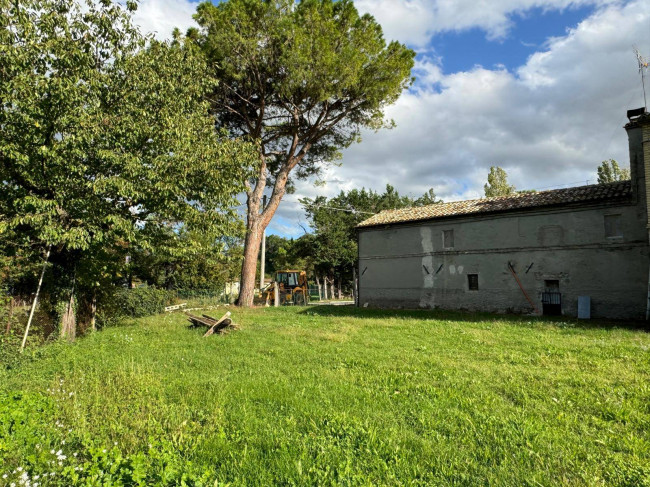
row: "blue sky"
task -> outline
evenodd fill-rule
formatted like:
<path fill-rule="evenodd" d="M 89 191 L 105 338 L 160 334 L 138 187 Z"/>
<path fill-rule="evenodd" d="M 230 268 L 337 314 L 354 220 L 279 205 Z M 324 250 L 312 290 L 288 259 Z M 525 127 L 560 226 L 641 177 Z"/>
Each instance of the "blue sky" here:
<path fill-rule="evenodd" d="M 286 196 L 268 231 L 285 236 L 301 236 L 305 222 L 298 200 L 302 196 L 333 195 L 342 190 L 364 187 L 381 191 L 389 181 L 402 193 L 418 196 L 431 187 L 446 201 L 480 197 L 491 164 L 504 167 L 518 189 L 540 189 L 594 183 L 596 168 L 602 160 L 613 158 L 627 166 L 627 138 L 623 128 L 626 109 L 643 106 L 640 78 L 632 48 L 635 44 L 650 57 L 650 1 L 640 0 L 354 0 L 358 10 L 374 15 L 384 29 L 386 38 L 399 40 L 417 51 L 416 84 L 386 111 L 397 123 L 395 130 L 364 133 L 363 142 L 344 151 L 342 165 L 326 168 L 322 177 L 326 184 L 318 187 L 312 181 L 298 182 L 296 194 Z M 141 0 L 136 20 L 145 29 L 164 39 L 174 27 L 189 28 L 196 4 L 188 0 Z"/>
<path fill-rule="evenodd" d="M 528 57 L 544 47 L 548 38 L 565 35 L 568 29 L 573 28 L 582 20 L 590 15 L 595 10 L 593 6 L 577 8 L 568 8 L 561 11 L 536 8 L 513 17 L 513 25 L 506 38 L 488 39 L 485 30 L 476 27 L 466 31 L 441 33 L 433 37 L 427 47 L 440 57 L 444 73 L 451 73 L 470 70 L 476 65 L 492 68 L 502 65 L 511 70 L 523 65 Z"/>

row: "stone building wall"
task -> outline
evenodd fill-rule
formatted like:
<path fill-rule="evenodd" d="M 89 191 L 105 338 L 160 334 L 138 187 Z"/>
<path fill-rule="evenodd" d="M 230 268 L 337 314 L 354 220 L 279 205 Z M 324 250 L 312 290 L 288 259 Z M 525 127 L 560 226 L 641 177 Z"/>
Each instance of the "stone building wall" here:
<path fill-rule="evenodd" d="M 542 293 L 556 289 L 562 296 L 562 315 L 577 316 L 578 296 L 590 296 L 592 317 L 644 319 L 648 310 L 649 266 L 650 192 L 647 187 L 650 176 L 650 114 L 646 113 L 627 124 L 630 151 L 631 193 L 627 199 L 521 209 L 496 213 L 444 217 L 422 222 L 405 222 L 359 228 L 359 306 L 394 308 L 433 308 L 525 313 L 542 312 Z M 522 287 L 532 301 L 532 306 L 523 294 Z M 517 283 L 512 271 L 516 273 L 521 285 Z"/>
<path fill-rule="evenodd" d="M 645 314 L 648 272 L 648 255 L 647 236 L 637 204 L 602 205 L 588 207 L 528 210 L 524 212 L 450 219 L 418 224 L 392 225 L 386 228 L 359 229 L 359 304 L 375 307 L 432 308 L 528 313 L 533 311 L 510 270 L 511 265 L 523 287 L 540 312 L 542 295 L 550 281 L 558 281 L 563 303 L 562 310 L 564 314 L 576 316 L 578 296 L 591 296 L 593 317 L 642 318 Z M 607 236 L 606 217 L 619 221 L 612 236 Z M 469 275 L 478 275 L 478 290 L 471 290 Z M 449 240 L 453 231 L 453 247 L 444 247 L 445 231 Z"/>

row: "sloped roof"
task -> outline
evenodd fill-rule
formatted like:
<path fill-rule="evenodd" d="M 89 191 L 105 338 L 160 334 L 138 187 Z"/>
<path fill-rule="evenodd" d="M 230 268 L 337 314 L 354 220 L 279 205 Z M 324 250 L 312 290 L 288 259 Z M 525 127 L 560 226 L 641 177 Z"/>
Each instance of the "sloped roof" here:
<path fill-rule="evenodd" d="M 360 223 L 356 228 L 433 219 L 447 217 L 475 214 L 490 213 L 557 205 L 605 200 L 619 200 L 628 198 L 632 195 L 631 180 L 544 191 L 533 193 L 519 193 L 507 196 L 435 204 L 427 206 L 383 211 Z"/>

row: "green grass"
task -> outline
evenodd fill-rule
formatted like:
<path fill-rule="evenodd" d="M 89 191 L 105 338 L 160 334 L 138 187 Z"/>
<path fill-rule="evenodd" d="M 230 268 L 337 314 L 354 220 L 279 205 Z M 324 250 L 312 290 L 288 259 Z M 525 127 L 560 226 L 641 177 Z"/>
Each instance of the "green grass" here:
<path fill-rule="evenodd" d="M 10 480 L 27 469 L 31 479 L 50 470 L 56 473 L 40 485 L 178 484 L 197 485 L 600 485 L 631 486 L 650 485 L 650 336 L 646 331 L 597 323 L 587 327 L 575 322 L 454 313 L 357 310 L 350 307 L 327 307 L 231 310 L 241 329 L 227 335 L 202 338 L 202 330 L 189 330 L 182 315 L 155 316 L 127 326 L 107 329 L 68 345 L 58 344 L 43 347 L 36 356 L 0 374 L 0 470 Z"/>

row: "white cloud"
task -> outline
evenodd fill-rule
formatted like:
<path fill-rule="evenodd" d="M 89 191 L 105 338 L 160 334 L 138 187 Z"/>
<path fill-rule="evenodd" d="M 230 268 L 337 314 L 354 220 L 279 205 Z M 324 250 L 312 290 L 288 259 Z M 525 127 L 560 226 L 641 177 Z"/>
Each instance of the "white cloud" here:
<path fill-rule="evenodd" d="M 134 22 L 146 33 L 152 33 L 157 38 L 161 40 L 170 38 L 174 28 L 178 27 L 183 33 L 190 27 L 196 25 L 192 18 L 196 10 L 197 3 L 187 0 L 139 0 L 138 7 L 133 17 Z"/>
<path fill-rule="evenodd" d="M 477 67 L 469 71 L 444 75 L 436 59 L 423 59 L 417 66 L 420 77 L 417 90 L 405 94 L 387 112 L 397 123 L 397 129 L 376 133 L 365 133 L 363 142 L 345 151 L 342 167 L 333 169 L 325 178 L 331 181 L 323 188 L 314 188 L 311 183 L 298 184 L 298 194 L 312 196 L 318 194 L 333 195 L 342 190 L 364 187 L 380 190 L 389 182 L 402 193 L 418 196 L 431 187 L 446 201 L 482 196 L 483 187 L 490 165 L 500 165 L 508 171 L 511 181 L 520 189 L 539 189 L 596 182 L 596 168 L 602 160 L 612 157 L 625 165 L 629 163 L 627 137 L 623 128 L 626 110 L 643 106 L 643 94 L 632 46 L 637 45 L 650 56 L 650 2 L 640 0 L 624 4 L 614 4 L 601 8 L 565 35 L 548 41 L 545 51 L 533 54 L 525 64 L 513 72 L 501 68 L 489 69 Z M 279 217 L 296 221 L 296 195 L 291 195 L 280 206 Z"/>
<path fill-rule="evenodd" d="M 425 46 L 433 34 L 449 31 L 459 31 L 475 28 L 483 29 L 490 38 L 498 38 L 506 35 L 513 21 L 512 17 L 516 15 L 524 15 L 532 9 L 537 8 L 545 10 L 561 10 L 589 5 L 607 5 L 615 0 L 358 0 L 354 3 L 360 11 L 372 14 L 381 24 L 388 39 L 396 39 L 414 46 Z"/>
<path fill-rule="evenodd" d="M 360 12 L 372 14 L 383 27 L 385 35 L 389 40 L 396 39 L 411 45 L 422 46 L 426 44 L 435 24 L 435 13 L 431 6 L 431 0 L 356 0 L 355 5 Z"/>
<path fill-rule="evenodd" d="M 598 10 L 565 35 L 548 40 L 544 47 L 513 72 L 501 67 L 488 69 L 478 66 L 469 71 L 444 74 L 439 58 L 420 56 L 416 65 L 417 89 L 403 95 L 387 114 L 398 122 L 396 130 L 364 134 L 364 142 L 345 151 L 342 167 L 330 168 L 323 178 L 328 181 L 326 187 L 315 187 L 311 182 L 299 183 L 297 194 L 287 195 L 271 225 L 271 232 L 297 236 L 303 234 L 304 216 L 297 200 L 301 196 L 333 195 L 342 190 L 364 187 L 382 190 L 388 182 L 403 193 L 418 196 L 432 186 L 447 201 L 481 196 L 489 165 L 505 167 L 517 188 L 546 188 L 595 180 L 595 168 L 602 160 L 612 157 L 627 164 L 627 136 L 621 126 L 625 123 L 625 110 L 642 106 L 643 98 L 632 46 L 637 45 L 650 56 L 650 2 L 639 0 L 627 3 L 596 0 L 355 0 L 359 10 L 372 13 L 384 27 L 387 38 L 395 38 L 417 47 L 426 45 L 435 33 L 480 27 L 490 38 L 506 35 L 514 16 L 528 12 L 531 8 L 560 9 L 596 4 Z M 197 4 L 188 0 L 141 0 L 135 19 L 144 31 L 155 33 L 158 38 L 168 38 L 175 26 L 183 30 L 194 24 L 192 17 Z"/>

